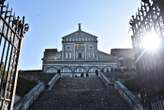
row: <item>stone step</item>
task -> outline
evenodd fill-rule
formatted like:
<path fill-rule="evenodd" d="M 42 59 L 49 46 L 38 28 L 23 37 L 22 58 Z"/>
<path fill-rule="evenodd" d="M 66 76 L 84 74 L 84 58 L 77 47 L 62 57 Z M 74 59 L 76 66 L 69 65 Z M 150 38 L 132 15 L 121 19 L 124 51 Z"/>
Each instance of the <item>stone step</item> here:
<path fill-rule="evenodd" d="M 98 78 L 100 77 L 84 78 L 74 78 L 64 77 L 59 81 L 51 91 L 45 91 L 39 98 L 32 106 L 30 110 L 128 110 L 129 108 L 119 96 L 113 87 L 106 88 L 102 81 Z"/>

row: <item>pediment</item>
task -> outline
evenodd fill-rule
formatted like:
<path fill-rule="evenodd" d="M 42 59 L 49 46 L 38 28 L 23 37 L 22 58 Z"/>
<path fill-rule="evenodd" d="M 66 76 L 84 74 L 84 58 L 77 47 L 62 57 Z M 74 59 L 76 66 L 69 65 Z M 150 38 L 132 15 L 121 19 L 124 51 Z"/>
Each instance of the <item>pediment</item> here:
<path fill-rule="evenodd" d="M 70 34 L 63 37 L 63 42 L 68 41 L 68 42 L 71 41 L 97 41 L 97 36 L 95 36 L 89 33 L 82 31 L 77 31 L 75 32 Z"/>

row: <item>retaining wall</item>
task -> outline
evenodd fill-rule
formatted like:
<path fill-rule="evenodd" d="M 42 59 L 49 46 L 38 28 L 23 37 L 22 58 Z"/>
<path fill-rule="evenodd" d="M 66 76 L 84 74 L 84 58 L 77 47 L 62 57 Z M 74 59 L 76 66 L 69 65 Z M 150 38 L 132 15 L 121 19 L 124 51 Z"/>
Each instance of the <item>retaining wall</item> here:
<path fill-rule="evenodd" d="M 41 82 L 37 82 L 39 83 L 29 92 L 17 103 L 14 105 L 14 110 L 28 110 L 29 108 L 39 96 L 46 88 L 45 89 L 45 84 Z M 51 90 L 53 86 L 54 86 L 57 81 L 58 80 L 60 79 L 60 75 L 59 74 L 55 74 L 53 78 L 50 80 L 46 86 L 49 87 L 46 89 Z"/>
<path fill-rule="evenodd" d="M 42 82 L 39 82 L 35 87 L 22 98 L 19 102 L 20 103 L 16 103 L 14 106 L 14 110 L 27 110 L 33 102 L 37 99 L 41 92 L 42 94 L 43 90 L 44 92 L 45 86 Z"/>

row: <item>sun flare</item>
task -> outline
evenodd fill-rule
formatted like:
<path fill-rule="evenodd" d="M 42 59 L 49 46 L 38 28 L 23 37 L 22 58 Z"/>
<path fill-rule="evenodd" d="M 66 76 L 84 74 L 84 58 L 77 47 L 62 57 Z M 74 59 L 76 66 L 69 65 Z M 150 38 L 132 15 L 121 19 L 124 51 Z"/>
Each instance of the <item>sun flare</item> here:
<path fill-rule="evenodd" d="M 159 50 L 161 45 L 161 40 L 159 36 L 156 32 L 148 32 L 148 34 L 147 32 L 142 40 L 142 45 L 145 50 L 149 51 L 154 52 Z"/>

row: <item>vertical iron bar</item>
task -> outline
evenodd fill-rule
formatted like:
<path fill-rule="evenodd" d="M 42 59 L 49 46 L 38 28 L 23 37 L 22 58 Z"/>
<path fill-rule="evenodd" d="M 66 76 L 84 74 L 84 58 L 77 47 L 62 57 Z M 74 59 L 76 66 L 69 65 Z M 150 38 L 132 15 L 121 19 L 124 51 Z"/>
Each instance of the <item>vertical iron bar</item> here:
<path fill-rule="evenodd" d="M 9 55 L 9 60 L 7 70 L 8 77 L 7 78 L 8 83 L 9 81 L 9 85 L 8 89 L 10 90 L 10 89 L 9 86 L 10 88 L 10 84 L 11 82 L 10 77 L 12 77 L 11 74 L 12 76 L 10 69 L 11 69 L 10 64 L 11 66 L 11 60 L 13 51 L 13 47 L 12 43 L 10 43 L 10 47 L 8 48 L 12 47 L 11 48 Z M 11 31 L 10 34 L 11 32 L 10 41 L 14 41 L 13 42 L 14 45 L 14 42 L 15 34 Z M 12 36 L 13 36 L 13 37 L 12 38 Z M 12 40 L 12 39 L 13 39 L 14 40 Z M 9 76 L 9 74 L 10 74 L 10 75 Z M 7 90 L 7 87 L 6 88 Z"/>
<path fill-rule="evenodd" d="M 9 11 L 8 7 L 9 7 L 7 4 L 7 8 L 4 4 L 0 4 L 0 24 L 1 22 L 0 29 L 1 27 L 0 34 L 0 45 L 2 52 L 0 52 L 1 57 L 0 58 L 0 79 L 1 77 L 0 84 L 0 94 L 1 92 L 0 101 L 0 109 L 3 110 L 3 109 L 12 110 L 14 102 L 14 98 L 16 89 L 18 73 L 17 70 L 18 66 L 18 62 L 20 53 L 21 44 L 24 33 L 25 35 L 26 30 L 24 30 L 27 25 L 25 25 L 24 20 L 24 16 L 22 20 L 18 19 L 20 18 L 18 16 L 15 20 L 15 12 L 13 17 L 11 14 L 12 14 L 12 10 L 10 11 Z M 10 12 L 10 15 L 11 16 L 6 15 Z M 13 18 L 11 21 L 11 17 Z"/>
<path fill-rule="evenodd" d="M 18 32 L 20 37 L 18 44 L 18 46 L 16 58 L 15 63 L 16 61 L 15 66 L 14 75 L 13 80 L 14 78 L 13 82 L 14 80 L 14 86 L 12 92 L 13 90 L 12 98 L 11 107 L 10 105 L 10 110 L 12 110 L 14 102 L 14 97 L 16 90 L 17 82 L 18 74 L 18 70 L 17 72 L 19 58 L 21 45 L 24 31 L 24 27 L 23 27 L 25 23 L 25 17 L 23 17 L 22 20 L 21 24 L 22 26 L 21 25 L 22 29 L 21 27 Z"/>
<path fill-rule="evenodd" d="M 7 15 L 8 4 L 7 7 L 3 6 L 1 8 L 1 13 L 2 15 L 0 16 L 3 23 L 2 32 L 1 31 L 0 42 L 0 47 L 1 45 L 2 40 L 3 36 L 3 33 L 5 29 L 5 25 L 6 25 L 4 21 Z M 3 8 L 5 8 L 5 10 L 3 12 Z M 5 13 L 4 17 L 3 17 L 3 13 Z"/>
<path fill-rule="evenodd" d="M 4 34 L 5 40 L 3 51 L 3 54 L 1 59 L 1 63 L 2 62 L 4 63 L 4 66 L 1 70 L 3 75 L 2 74 L 1 86 L 0 84 L 1 93 L 1 97 L 4 98 L 4 100 L 2 100 L 1 104 L 1 108 L 4 103 L 5 100 L 5 97 L 3 97 L 3 94 L 6 94 L 4 93 L 8 91 L 4 91 L 4 87 L 7 83 L 5 79 L 7 78 L 5 78 L 6 76 L 6 72 L 5 70 L 7 62 L 8 55 L 7 57 L 8 51 L 7 47 L 6 49 L 7 45 L 6 47 L 8 41 L 6 40 L 8 39 L 7 36 L 8 38 L 9 26 L 6 25 L 7 29 L 5 35 Z M 6 16 L 6 21 L 7 23 L 10 22 L 10 16 L 8 20 L 7 17 L 9 16 Z M 3 57 L 6 57 L 4 58 L 4 62 L 3 61 Z M 4 52 L 6 55 L 4 56 Z M 7 12 L 8 14 L 8 9 Z"/>
<path fill-rule="evenodd" d="M 6 70 L 6 66 L 8 62 L 9 54 L 8 56 L 10 47 L 10 43 L 8 40 L 8 45 L 7 49 L 5 62 L 4 65 L 4 71 L 3 69 L 4 74 L 6 74 L 4 78 L 5 80 L 5 85 L 2 85 L 5 87 L 2 87 L 6 89 L 4 89 L 5 91 L 4 93 L 3 91 L 2 97 L 5 97 L 6 99 L 5 94 L 8 94 L 6 93 L 10 91 L 7 91 L 6 86 L 7 88 L 8 83 L 7 78 L 9 73 L 7 71 L 9 70 Z M 10 28 L 8 26 L 7 34 L 6 32 L 6 37 L 9 41 L 11 36 L 8 35 L 9 33 Z M 8 23 L 10 27 L 11 13 L 11 11 L 9 16 Z M 3 100 L 2 104 L 3 106 L 3 102 L 4 102 Z M 10 38 L 7 38 L 8 37 Z"/>

